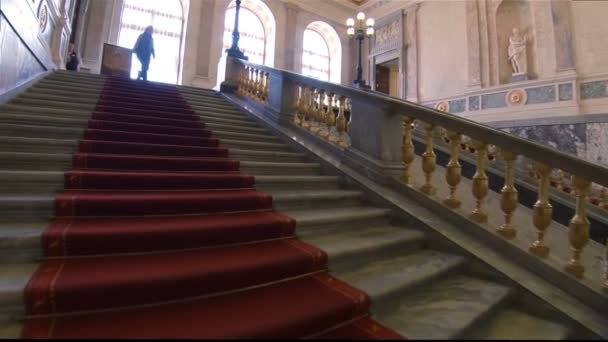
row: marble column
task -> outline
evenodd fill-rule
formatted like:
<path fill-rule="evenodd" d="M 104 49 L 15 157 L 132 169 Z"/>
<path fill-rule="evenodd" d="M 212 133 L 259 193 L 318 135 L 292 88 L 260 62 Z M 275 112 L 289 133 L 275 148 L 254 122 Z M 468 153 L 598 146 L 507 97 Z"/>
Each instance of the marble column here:
<path fill-rule="evenodd" d="M 297 46 L 296 31 L 296 27 L 297 19 L 299 11 L 299 7 L 292 3 L 285 3 L 284 5 L 286 9 L 286 21 L 287 25 L 285 27 L 285 66 L 286 70 L 297 72 L 296 67 Z"/>
<path fill-rule="evenodd" d="M 479 27 L 480 49 L 480 65 L 481 83 L 481 87 L 488 87 L 490 84 L 490 48 L 488 32 L 488 24 L 486 0 L 477 0 L 478 11 L 479 21 L 478 20 Z"/>
<path fill-rule="evenodd" d="M 465 3 L 466 9 L 467 34 L 468 68 L 468 87 L 477 89 L 481 87 L 481 60 L 480 43 L 479 20 L 478 10 L 476 1 L 468 1 Z"/>
<path fill-rule="evenodd" d="M 552 17 L 554 29 L 555 42 L 556 64 L 557 72 L 574 71 L 575 67 L 574 60 L 574 54 L 572 36 L 571 5 L 569 0 L 552 0 L 551 3 Z"/>
<path fill-rule="evenodd" d="M 406 95 L 405 100 L 418 103 L 419 99 L 418 94 L 418 50 L 417 21 L 419 5 L 418 2 L 404 10 L 405 18 L 405 35 L 404 33 L 406 48 Z"/>

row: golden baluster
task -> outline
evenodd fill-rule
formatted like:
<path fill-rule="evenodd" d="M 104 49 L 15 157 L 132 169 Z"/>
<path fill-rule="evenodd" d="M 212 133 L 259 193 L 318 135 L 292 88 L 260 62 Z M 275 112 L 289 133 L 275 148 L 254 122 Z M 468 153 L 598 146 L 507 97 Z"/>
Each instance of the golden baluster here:
<path fill-rule="evenodd" d="M 608 241 L 605 249 L 606 253 L 605 258 L 605 269 L 604 273 L 605 273 L 604 277 L 605 281 L 603 285 L 603 287 L 604 291 L 608 293 Z"/>
<path fill-rule="evenodd" d="M 477 170 L 473 178 L 472 191 L 473 194 L 476 199 L 476 206 L 470 216 L 475 221 L 479 223 L 486 223 L 488 218 L 487 214 L 483 208 L 483 202 L 488 192 L 488 177 L 485 171 L 487 158 L 487 146 L 485 143 L 478 141 L 473 141 L 473 145 L 477 153 Z"/>
<path fill-rule="evenodd" d="M 343 135 L 345 133 L 346 127 L 346 120 L 344 111 L 345 107 L 345 97 L 343 96 L 339 96 L 339 109 L 337 119 L 337 127 L 336 125 L 338 136 L 335 142 L 339 145 L 341 146 L 344 144 Z"/>
<path fill-rule="evenodd" d="M 323 137 L 325 134 L 327 126 L 326 125 L 326 109 L 324 108 L 325 102 L 326 100 L 328 103 L 328 107 L 329 105 L 329 94 L 324 91 L 326 90 L 322 90 L 322 96 L 320 99 L 320 106 L 318 110 L 318 114 L 319 128 L 317 132 L 318 137 Z"/>
<path fill-rule="evenodd" d="M 585 269 L 580 260 L 583 249 L 588 242 L 589 238 L 590 221 L 587 216 L 587 198 L 589 194 L 592 183 L 577 176 L 573 176 L 571 181 L 576 192 L 576 211 L 575 215 L 571 220 L 569 226 L 569 238 L 573 255 L 569 263 L 565 268 L 565 271 L 580 279 L 584 276 Z"/>
<path fill-rule="evenodd" d="M 552 206 L 549 202 L 549 177 L 551 170 L 551 168 L 543 164 L 537 163 L 534 166 L 536 173 L 539 177 L 539 183 L 538 200 L 534 206 L 533 215 L 533 222 L 537 230 L 537 239 L 530 248 L 530 252 L 540 257 L 546 257 L 549 252 L 549 248 L 544 243 L 544 238 L 547 228 L 551 223 L 553 210 Z"/>
<path fill-rule="evenodd" d="M 249 67 L 249 84 L 247 92 L 249 97 L 251 98 L 253 97 L 254 83 L 255 83 L 254 78 L 254 71 L 252 67 Z"/>
<path fill-rule="evenodd" d="M 323 132 L 321 136 L 323 138 L 328 140 L 331 135 L 331 131 L 334 126 L 335 126 L 336 122 L 335 115 L 333 111 L 334 99 L 335 95 L 332 93 L 328 93 L 327 96 L 328 102 L 328 106 L 325 115 L 325 124 L 327 128 L 327 131 Z"/>
<path fill-rule="evenodd" d="M 419 189 L 424 193 L 428 195 L 432 195 L 436 193 L 436 188 L 432 184 L 432 177 L 434 172 L 436 168 L 436 155 L 433 148 L 434 136 L 434 132 L 435 126 L 431 124 L 425 124 L 426 136 L 426 150 L 421 157 L 423 157 L 422 168 L 425 174 L 425 184 Z"/>
<path fill-rule="evenodd" d="M 258 70 L 257 78 L 258 78 L 256 94 L 257 94 L 257 99 L 259 102 L 263 102 L 263 97 L 264 85 L 263 83 L 264 79 L 264 75 L 263 77 L 264 72 L 262 70 Z"/>
<path fill-rule="evenodd" d="M 293 121 L 294 125 L 299 126 L 301 123 L 300 112 L 302 96 L 302 86 L 298 85 L 296 88 L 296 90 L 295 103 L 293 108 L 294 112 Z"/>
<path fill-rule="evenodd" d="M 310 131 L 314 134 L 318 134 L 321 127 L 322 120 L 323 114 L 323 100 L 325 95 L 325 91 L 322 89 L 318 89 L 315 104 L 316 102 L 316 107 L 313 113 L 314 120 L 314 124 Z"/>
<path fill-rule="evenodd" d="M 269 78 L 269 73 L 265 71 L 264 76 L 265 80 L 264 85 L 264 103 L 267 104 L 268 104 L 269 100 L 269 89 L 270 91 L 269 83 L 270 79 Z"/>
<path fill-rule="evenodd" d="M 351 131 L 352 119 L 353 114 L 352 109 L 352 101 L 349 99 L 347 99 L 347 103 L 348 103 L 347 107 L 349 111 L 349 118 L 348 120 L 346 132 L 350 135 Z"/>
<path fill-rule="evenodd" d="M 563 182 L 564 174 L 562 170 L 558 170 L 556 174 L 555 185 L 556 189 L 560 190 L 558 191 L 563 191 Z"/>
<path fill-rule="evenodd" d="M 461 134 L 454 132 L 449 132 L 445 135 L 450 139 L 451 154 L 451 159 L 446 168 L 446 180 L 450 188 L 450 194 L 448 198 L 444 200 L 444 204 L 450 208 L 455 209 L 461 207 L 461 201 L 457 199 L 455 194 L 458 186 L 460 184 L 461 180 L 462 167 L 459 161 L 459 157 L 461 138 Z"/>
<path fill-rule="evenodd" d="M 518 205 L 518 191 L 514 185 L 514 162 L 516 158 L 516 155 L 507 151 L 502 151 L 501 154 L 506 163 L 506 171 L 505 184 L 502 190 L 501 207 L 505 215 L 505 223 L 498 229 L 498 233 L 508 239 L 514 239 L 517 233 L 512 224 L 512 216 Z"/>
<path fill-rule="evenodd" d="M 415 159 L 415 150 L 413 142 L 413 124 L 416 119 L 405 117 L 403 121 L 403 133 L 402 156 L 402 161 L 404 166 L 404 170 L 401 179 L 406 185 L 411 185 L 413 177 L 410 173 L 410 168 L 412 164 Z"/>
<path fill-rule="evenodd" d="M 304 110 L 302 112 L 302 122 L 301 127 L 307 130 L 310 126 L 310 117 L 312 102 L 312 92 L 313 90 L 307 87 L 305 87 L 304 100 L 304 104 L 303 106 Z"/>
<path fill-rule="evenodd" d="M 604 187 L 603 188 L 601 194 L 601 198 L 602 202 L 601 207 L 604 209 L 608 210 L 608 188 Z"/>

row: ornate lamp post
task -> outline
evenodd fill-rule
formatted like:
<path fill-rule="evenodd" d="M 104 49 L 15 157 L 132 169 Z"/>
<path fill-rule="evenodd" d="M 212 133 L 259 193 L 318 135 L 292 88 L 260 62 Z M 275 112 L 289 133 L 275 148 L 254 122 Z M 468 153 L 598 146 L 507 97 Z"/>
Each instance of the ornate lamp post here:
<path fill-rule="evenodd" d="M 248 60 L 248 57 L 244 55 L 244 53 L 239 49 L 238 44 L 240 38 L 240 34 L 238 29 L 239 23 L 239 14 L 240 10 L 241 0 L 236 0 L 235 22 L 232 37 L 233 38 L 232 42 L 232 46 L 226 50 L 228 56 L 241 59 Z"/>
<path fill-rule="evenodd" d="M 371 88 L 365 84 L 365 80 L 362 79 L 362 47 L 362 43 L 366 36 L 369 38 L 374 35 L 374 28 L 375 20 L 369 17 L 365 23 L 365 15 L 362 11 L 357 14 L 356 20 L 350 17 L 346 22 L 347 26 L 347 33 L 350 38 L 354 37 L 358 42 L 358 63 L 356 71 L 358 77 L 353 82 L 353 87 L 369 89 Z"/>

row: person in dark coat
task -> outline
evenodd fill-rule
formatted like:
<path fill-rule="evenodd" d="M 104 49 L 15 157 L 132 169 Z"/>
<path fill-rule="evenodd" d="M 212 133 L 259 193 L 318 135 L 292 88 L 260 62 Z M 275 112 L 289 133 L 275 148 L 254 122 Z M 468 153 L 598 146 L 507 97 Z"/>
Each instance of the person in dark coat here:
<path fill-rule="evenodd" d="M 152 35 L 154 31 L 153 26 L 148 26 L 142 34 L 140 34 L 133 49 L 133 53 L 135 53 L 142 66 L 141 70 L 138 75 L 138 80 L 142 79 L 147 82 L 147 74 L 149 67 L 151 56 L 155 58 L 154 42 L 153 41 Z"/>
<path fill-rule="evenodd" d="M 66 66 L 66 70 L 74 71 L 78 71 L 79 69 L 79 58 L 78 58 L 74 44 L 70 44 L 69 51 L 69 55 L 67 59 Z"/>

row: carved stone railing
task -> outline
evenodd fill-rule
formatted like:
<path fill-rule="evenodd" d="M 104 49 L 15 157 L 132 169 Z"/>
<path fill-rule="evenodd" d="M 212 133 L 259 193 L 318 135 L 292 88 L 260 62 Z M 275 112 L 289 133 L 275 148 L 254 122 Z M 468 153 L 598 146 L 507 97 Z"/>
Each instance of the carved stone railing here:
<path fill-rule="evenodd" d="M 562 265 L 562 271 L 578 279 L 584 279 L 586 266 L 581 260 L 581 254 L 589 243 L 590 224 L 588 217 L 589 196 L 593 185 L 600 193 L 593 202 L 601 201 L 596 207 L 608 216 L 608 169 L 554 149 L 515 136 L 463 118 L 373 92 L 356 89 L 321 81 L 290 72 L 253 64 L 229 58 L 226 83 L 241 95 L 255 100 L 271 120 L 283 125 L 291 125 L 337 150 L 345 164 L 364 171 L 367 176 L 382 184 L 397 177 L 407 186 L 413 188 L 416 173 L 421 184 L 414 189 L 434 199 L 438 187 L 448 187 L 448 196 L 439 199 L 445 207 L 455 211 L 466 201 L 475 202 L 467 216 L 471 221 L 482 225 L 487 224 L 490 215 L 503 215 L 502 223 L 494 228 L 498 235 L 507 240 L 513 240 L 518 234 L 518 227 L 512 220 L 519 207 L 518 192 L 515 186 L 515 164 L 519 157 L 532 161 L 532 172 L 536 182 L 537 199 L 527 223 L 535 228 L 536 236 L 528 242 L 528 252 L 538 259 L 548 259 L 553 252 L 546 243 L 546 235 L 552 234 L 553 208 L 550 202 L 550 188 L 564 183 L 563 177 L 558 182 L 554 174 L 570 175 L 570 188 L 576 199 L 574 214 L 569 221 L 568 236 L 559 247 L 561 253 L 570 253 L 569 261 Z M 486 169 L 488 162 L 501 164 L 504 185 L 499 193 L 500 201 L 498 207 L 488 207 L 489 185 Z M 461 162 L 461 153 L 468 153 L 474 156 L 476 171 L 466 192 L 458 191 L 464 186 Z M 449 149 L 450 159 L 445 168 L 445 179 L 440 181 L 435 150 L 437 138 L 441 138 Z M 420 157 L 416 155 L 414 145 L 414 128 L 423 129 L 425 150 Z M 601 282 L 590 287 L 608 289 L 608 269 Z M 422 170 L 415 173 L 413 167 L 418 167 Z M 470 191 L 469 197 L 462 194 Z"/>

